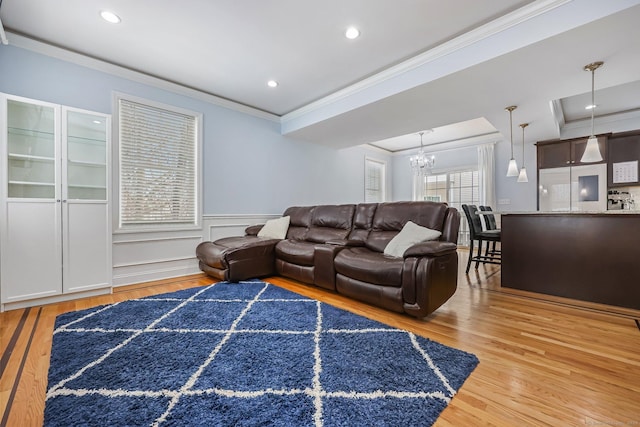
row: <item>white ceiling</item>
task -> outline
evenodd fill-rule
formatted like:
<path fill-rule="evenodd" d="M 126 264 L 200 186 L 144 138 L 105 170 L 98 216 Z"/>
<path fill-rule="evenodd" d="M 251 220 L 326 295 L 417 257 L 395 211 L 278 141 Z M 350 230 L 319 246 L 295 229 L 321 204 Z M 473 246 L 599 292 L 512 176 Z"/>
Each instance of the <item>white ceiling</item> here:
<path fill-rule="evenodd" d="M 451 148 L 453 143 L 457 147 L 467 145 L 472 145 L 484 141 L 494 141 L 501 138 L 495 127 L 484 118 L 479 118 L 442 126 L 437 128 L 424 129 L 416 133 L 406 135 L 402 135 L 378 141 L 371 142 L 370 145 L 393 152 L 401 151 L 421 146 L 421 142 L 431 150 L 437 150 L 445 148 Z"/>
<path fill-rule="evenodd" d="M 0 0 L 0 20 L 11 37 L 32 39 L 134 70 L 267 112 L 282 121 L 284 134 L 339 148 L 368 142 L 394 152 L 419 145 L 418 131 L 432 127 L 437 131 L 425 137 L 425 142 L 437 144 L 456 139 L 467 141 L 509 132 L 507 106 L 515 103 L 514 126 L 523 121 L 532 123 L 527 130 L 533 140 L 556 138 L 562 133 L 557 122 L 579 121 L 585 117 L 583 97 L 590 98 L 590 75 L 581 69 L 587 63 L 602 59 L 606 64 L 596 72 L 598 114 L 640 109 L 640 29 L 640 0 L 459 0 L 455 1 L 429 0 L 178 0 L 66 0 L 62 2 L 35 0 Z M 107 8 L 122 17 L 122 23 L 116 25 L 103 22 L 98 13 Z M 343 31 L 352 24 L 362 30 L 359 39 L 347 40 Z M 268 88 L 266 82 L 273 78 L 281 84 L 276 88 Z"/>

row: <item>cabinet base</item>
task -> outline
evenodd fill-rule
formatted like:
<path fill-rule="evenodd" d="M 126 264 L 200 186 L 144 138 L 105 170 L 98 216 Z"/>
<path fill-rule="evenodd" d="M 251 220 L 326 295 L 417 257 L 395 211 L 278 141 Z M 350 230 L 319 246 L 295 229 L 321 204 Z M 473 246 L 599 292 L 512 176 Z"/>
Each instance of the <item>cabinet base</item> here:
<path fill-rule="evenodd" d="M 89 297 L 108 294 L 112 294 L 112 290 L 111 286 L 106 288 L 96 289 L 88 291 L 65 294 L 27 300 L 4 303 L 0 304 L 0 312 L 48 304 L 55 303 Z"/>

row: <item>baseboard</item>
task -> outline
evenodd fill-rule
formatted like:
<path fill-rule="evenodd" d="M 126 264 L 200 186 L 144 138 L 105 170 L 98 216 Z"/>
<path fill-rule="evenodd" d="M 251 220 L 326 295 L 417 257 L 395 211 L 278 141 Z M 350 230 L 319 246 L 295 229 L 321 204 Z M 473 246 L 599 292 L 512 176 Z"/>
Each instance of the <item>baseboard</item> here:
<path fill-rule="evenodd" d="M 75 292 L 67 294 L 62 294 L 48 297 L 25 300 L 1 304 L 0 307 L 0 312 L 30 307 L 39 306 L 84 298 L 89 297 L 109 294 L 112 292 L 112 288 L 109 287 L 80 292 Z"/>
<path fill-rule="evenodd" d="M 124 286 L 133 285 L 142 283 L 192 275 L 200 273 L 200 270 L 195 266 L 190 267 L 161 268 L 159 269 L 140 271 L 134 273 L 113 275 L 113 289 Z"/>

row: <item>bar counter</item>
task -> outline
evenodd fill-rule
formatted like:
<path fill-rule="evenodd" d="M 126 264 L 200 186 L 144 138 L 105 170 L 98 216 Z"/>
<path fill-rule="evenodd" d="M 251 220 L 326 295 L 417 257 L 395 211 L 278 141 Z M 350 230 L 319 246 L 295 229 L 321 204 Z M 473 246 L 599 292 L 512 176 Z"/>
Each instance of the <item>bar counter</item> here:
<path fill-rule="evenodd" d="M 640 211 L 607 211 L 603 212 L 535 212 L 501 213 L 501 243 L 502 251 L 501 282 L 503 287 L 640 310 Z"/>

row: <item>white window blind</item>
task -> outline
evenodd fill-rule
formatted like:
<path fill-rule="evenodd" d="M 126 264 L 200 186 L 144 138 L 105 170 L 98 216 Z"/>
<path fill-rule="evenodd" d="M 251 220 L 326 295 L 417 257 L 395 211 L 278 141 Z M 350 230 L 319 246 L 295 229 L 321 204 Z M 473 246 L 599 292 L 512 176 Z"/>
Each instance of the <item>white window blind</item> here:
<path fill-rule="evenodd" d="M 141 226 L 176 225 L 197 225 L 198 182 L 197 173 L 198 134 L 197 117 L 120 98 L 119 103 L 119 220 L 121 228 Z"/>
<path fill-rule="evenodd" d="M 385 202 L 385 163 L 383 162 L 367 158 L 365 161 L 365 202 L 369 203 L 378 202 Z"/>
<path fill-rule="evenodd" d="M 424 193 L 422 200 L 445 202 L 450 206 L 455 207 L 458 211 L 462 213 L 461 204 L 468 204 L 479 205 L 479 181 L 477 169 L 466 169 L 464 170 L 457 170 L 443 171 L 436 175 L 429 175 L 425 177 Z M 459 238 L 458 240 L 460 245 L 468 245 L 469 241 L 469 234 L 467 221 L 463 219 L 460 223 Z"/>

